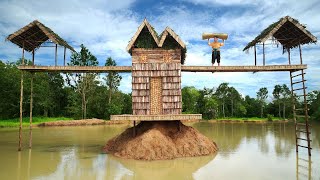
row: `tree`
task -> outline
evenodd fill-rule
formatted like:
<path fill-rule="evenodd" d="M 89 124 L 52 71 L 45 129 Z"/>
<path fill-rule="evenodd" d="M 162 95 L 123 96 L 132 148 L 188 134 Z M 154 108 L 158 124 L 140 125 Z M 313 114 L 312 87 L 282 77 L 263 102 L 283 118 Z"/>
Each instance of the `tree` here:
<path fill-rule="evenodd" d="M 82 118 L 86 120 L 87 110 L 87 105 L 88 101 L 87 96 L 88 93 L 93 92 L 93 88 L 97 85 L 97 81 L 95 81 L 96 75 L 95 73 L 76 73 L 74 74 L 67 74 L 67 81 L 68 85 L 75 89 L 81 96 L 81 102 Z M 80 52 L 76 52 L 71 55 L 71 62 L 67 65 L 74 66 L 97 66 L 98 64 L 97 58 L 93 55 L 91 53 L 82 43 Z"/>
<path fill-rule="evenodd" d="M 291 92 L 286 84 L 283 84 L 281 88 L 280 94 L 282 95 L 283 112 L 283 118 L 287 117 L 286 116 L 286 105 L 288 101 L 290 101 Z"/>
<path fill-rule="evenodd" d="M 272 95 L 273 93 L 273 96 L 275 99 L 278 105 L 278 108 L 279 118 L 281 117 L 280 102 L 280 95 L 282 87 L 279 85 L 275 85 L 274 89 Z"/>
<path fill-rule="evenodd" d="M 229 93 L 228 88 L 229 90 L 228 83 L 221 83 L 218 87 L 215 94 L 222 105 L 222 111 L 223 117 L 227 117 L 225 115 L 225 106 L 227 98 Z"/>
<path fill-rule="evenodd" d="M 196 110 L 197 105 L 197 101 L 200 95 L 199 91 L 194 87 L 192 86 L 185 86 L 187 87 L 183 87 L 181 91 L 182 93 L 182 97 L 183 103 L 182 101 L 183 112 L 192 113 L 197 113 L 197 108 Z"/>
<path fill-rule="evenodd" d="M 108 72 L 107 74 L 106 72 L 106 77 L 104 79 L 109 90 L 108 103 L 109 104 L 111 103 L 112 95 L 113 92 L 117 90 L 118 90 L 118 86 L 120 85 L 120 82 L 122 78 L 118 73 L 114 72 Z M 110 57 L 108 57 L 106 61 L 105 66 L 115 66 L 117 65 L 115 61 Z"/>
<path fill-rule="evenodd" d="M 263 112 L 265 104 L 265 101 L 268 96 L 268 91 L 266 87 L 263 87 L 262 89 L 261 87 L 257 93 L 257 98 L 260 104 L 261 113 L 260 114 L 262 119 L 263 115 Z"/>
<path fill-rule="evenodd" d="M 234 113 L 235 109 L 234 111 L 235 108 L 234 107 L 236 103 L 236 109 L 239 109 L 240 111 L 241 102 L 240 104 L 241 97 L 240 93 L 233 87 L 230 87 L 226 90 L 228 90 L 228 97 L 230 98 L 231 106 L 231 116 L 234 117 Z M 243 112 L 243 108 L 241 111 Z"/>

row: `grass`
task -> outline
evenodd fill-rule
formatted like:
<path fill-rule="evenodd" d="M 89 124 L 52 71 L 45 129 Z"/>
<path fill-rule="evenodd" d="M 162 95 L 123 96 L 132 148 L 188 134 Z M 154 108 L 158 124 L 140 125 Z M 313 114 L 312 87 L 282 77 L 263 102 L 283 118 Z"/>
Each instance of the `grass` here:
<path fill-rule="evenodd" d="M 60 117 L 33 117 L 33 122 L 32 124 L 36 125 L 45 122 L 49 122 L 61 120 L 73 120 L 72 118 Z M 19 118 L 15 118 L 11 119 L 4 119 L 0 120 L 0 127 L 19 127 Z M 28 127 L 29 125 L 29 117 L 24 117 L 22 122 L 22 126 L 24 127 Z"/>
<path fill-rule="evenodd" d="M 253 117 L 248 118 L 242 117 L 225 117 L 227 118 L 223 118 L 211 119 L 214 120 L 225 120 L 240 121 L 268 121 L 268 119 L 267 118 Z M 283 120 L 282 118 L 274 117 L 273 117 L 272 121 L 276 121 Z"/>

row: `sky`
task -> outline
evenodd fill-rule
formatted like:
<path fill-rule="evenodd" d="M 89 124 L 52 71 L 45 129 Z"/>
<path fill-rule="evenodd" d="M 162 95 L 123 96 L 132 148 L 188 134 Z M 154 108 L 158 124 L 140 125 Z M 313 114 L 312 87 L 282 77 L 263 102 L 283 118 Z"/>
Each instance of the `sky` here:
<path fill-rule="evenodd" d="M 81 1 L 73 0 L 57 0 L 53 1 L 45 0 L 0 0 L 0 60 L 12 62 L 21 57 L 21 49 L 12 43 L 5 40 L 8 35 L 14 32 L 36 19 L 49 27 L 78 51 L 80 50 L 80 44 L 84 44 L 98 59 L 99 65 L 103 66 L 107 58 L 111 57 L 116 60 L 117 65 L 131 66 L 131 57 L 126 50 L 126 46 L 145 17 L 159 34 L 168 26 L 174 30 L 187 45 L 187 55 L 185 65 L 211 65 L 211 50 L 206 41 L 201 39 L 202 32 L 211 32 L 228 33 L 229 37 L 221 51 L 221 65 L 254 65 L 254 55 L 252 50 L 247 53 L 242 51 L 246 44 L 254 39 L 258 34 L 272 23 L 277 21 L 282 17 L 288 15 L 300 21 L 318 39 L 320 35 L 320 3 L 316 0 L 297 1 L 291 0 L 178 0 L 100 0 Z M 243 96 L 248 95 L 256 98 L 256 92 L 262 87 L 267 87 L 269 92 L 269 99 L 272 98 L 273 87 L 277 84 L 290 84 L 289 72 L 229 73 L 204 73 L 182 72 L 182 87 L 191 86 L 201 89 L 205 87 L 210 88 L 216 88 L 219 84 L 226 82 L 237 89 Z M 309 65 L 306 74 L 308 91 L 320 90 L 320 43 L 302 46 L 304 63 Z M 266 65 L 287 64 L 287 54 L 282 54 L 282 48 L 274 45 L 266 47 Z M 36 50 L 35 63 L 38 65 L 54 65 L 54 48 L 44 48 Z M 119 89 L 127 93 L 131 92 L 131 73 L 121 74 L 123 78 Z M 299 49 L 292 49 L 292 62 L 295 64 L 299 63 Z M 63 62 L 63 48 L 58 48 L 58 62 L 61 66 Z M 262 65 L 262 48 L 258 46 L 258 65 Z M 31 58 L 31 54 L 26 53 L 26 58 Z M 68 61 L 71 53 L 67 52 Z"/>

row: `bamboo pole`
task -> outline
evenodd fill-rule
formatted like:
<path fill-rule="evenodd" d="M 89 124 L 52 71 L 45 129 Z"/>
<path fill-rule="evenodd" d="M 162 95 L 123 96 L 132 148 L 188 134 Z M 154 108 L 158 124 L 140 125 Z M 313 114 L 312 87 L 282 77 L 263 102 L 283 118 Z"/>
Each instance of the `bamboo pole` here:
<path fill-rule="evenodd" d="M 288 55 L 289 66 L 290 64 L 291 66 L 291 61 L 290 52 L 290 48 L 287 49 Z"/>
<path fill-rule="evenodd" d="M 263 42 L 263 66 L 265 66 L 265 44 Z"/>
<path fill-rule="evenodd" d="M 55 66 L 57 66 L 57 43 L 55 46 Z"/>
<path fill-rule="evenodd" d="M 257 64 L 257 55 L 256 50 L 256 46 L 255 44 L 254 48 L 255 62 L 255 67 Z"/>
<path fill-rule="evenodd" d="M 32 66 L 34 66 L 35 53 L 33 48 L 32 55 Z"/>
<path fill-rule="evenodd" d="M 66 64 L 66 47 L 64 47 L 64 67 Z"/>
<path fill-rule="evenodd" d="M 300 63 L 303 64 L 302 57 L 302 52 L 300 44 L 299 45 L 299 51 L 300 59 Z"/>
<path fill-rule="evenodd" d="M 30 117 L 29 132 L 29 149 L 31 149 L 32 145 L 32 128 L 33 112 L 33 84 L 34 74 L 32 71 L 31 75 L 30 88 Z"/>
<path fill-rule="evenodd" d="M 23 114 L 22 116 L 23 112 L 23 83 L 24 73 L 25 72 L 21 71 L 21 75 L 20 92 L 20 111 L 19 128 L 19 144 L 18 151 L 21 151 L 22 149 L 22 122 Z M 22 56 L 22 65 L 24 65 L 24 43 L 23 41 Z"/>

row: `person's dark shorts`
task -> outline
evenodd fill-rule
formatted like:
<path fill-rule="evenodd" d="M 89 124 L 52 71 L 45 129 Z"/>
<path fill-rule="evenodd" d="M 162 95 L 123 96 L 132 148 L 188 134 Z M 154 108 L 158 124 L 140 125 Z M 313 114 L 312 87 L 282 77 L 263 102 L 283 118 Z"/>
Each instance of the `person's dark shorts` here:
<path fill-rule="evenodd" d="M 219 62 L 220 64 L 220 51 L 216 50 L 213 50 L 212 53 L 212 64 L 216 63 L 215 62 L 216 59 L 218 64 Z"/>

